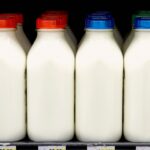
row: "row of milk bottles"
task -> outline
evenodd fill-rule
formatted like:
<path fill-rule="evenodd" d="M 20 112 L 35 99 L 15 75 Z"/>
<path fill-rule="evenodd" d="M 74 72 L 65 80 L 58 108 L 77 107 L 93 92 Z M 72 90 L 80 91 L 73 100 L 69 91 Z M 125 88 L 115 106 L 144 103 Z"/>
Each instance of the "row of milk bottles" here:
<path fill-rule="evenodd" d="M 121 51 L 122 45 L 122 40 L 120 34 L 116 28 L 111 14 L 107 12 L 99 12 L 88 15 L 85 22 L 85 34 L 80 44 L 76 55 L 77 44 L 76 40 L 71 30 L 67 25 L 67 14 L 64 12 L 47 11 L 36 20 L 37 37 L 33 45 L 29 51 L 30 44 L 25 35 L 22 28 L 23 20 L 22 16 L 18 14 L 0 14 L 0 66 L 1 70 L 0 75 L 0 118 L 1 122 L 0 127 L 0 141 L 15 141 L 20 140 L 25 137 L 26 132 L 31 140 L 36 141 L 67 141 L 72 139 L 75 134 L 80 141 L 95 141 L 112 142 L 117 141 L 122 137 L 122 129 L 126 139 L 130 141 L 143 142 L 150 142 L 150 111 L 149 107 L 150 91 L 150 73 L 149 69 L 150 61 L 150 20 L 149 15 L 138 15 L 134 18 L 133 29 L 123 49 L 125 54 L 124 59 Z M 124 106 L 122 100 L 123 94 L 123 60 L 124 64 Z M 26 82 L 25 75 L 27 67 L 27 103 L 26 100 Z M 26 110 L 27 112 L 27 122 L 26 119 Z"/>

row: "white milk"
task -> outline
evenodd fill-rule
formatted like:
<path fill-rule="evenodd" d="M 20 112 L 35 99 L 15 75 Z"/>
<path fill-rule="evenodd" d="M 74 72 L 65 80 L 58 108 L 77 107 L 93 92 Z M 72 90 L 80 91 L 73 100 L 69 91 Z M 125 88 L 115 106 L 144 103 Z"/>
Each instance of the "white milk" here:
<path fill-rule="evenodd" d="M 124 134 L 126 139 L 133 142 L 150 142 L 150 18 L 140 18 L 140 17 L 135 19 L 135 29 L 134 31 L 135 35 L 132 41 L 125 54 L 125 57 L 124 61 L 125 65 L 125 95 L 124 122 Z"/>
<path fill-rule="evenodd" d="M 74 53 L 75 54 L 76 54 L 77 48 L 77 40 L 74 34 L 69 26 L 66 26 L 65 35 L 65 37 L 67 41 Z M 63 11 L 47 11 L 41 15 L 42 18 L 46 18 L 56 15 L 54 16 L 61 17 L 62 17 L 66 19 L 66 22 L 68 20 L 68 16 L 67 12 Z"/>
<path fill-rule="evenodd" d="M 113 27 L 114 25 L 112 19 L 106 19 L 99 18 L 95 19 L 86 19 L 86 32 L 84 36 L 84 40 L 81 44 L 77 53 L 76 64 L 76 132 L 77 138 L 81 141 L 97 141 L 110 142 L 118 141 L 122 134 L 122 89 L 123 63 L 123 59 L 121 51 L 114 38 L 113 31 Z"/>
<path fill-rule="evenodd" d="M 30 51 L 28 56 L 27 65 L 27 73 L 28 79 L 27 83 L 28 95 L 28 134 L 30 139 L 34 141 L 67 141 L 71 139 L 74 135 L 74 55 L 64 36 L 65 32 L 65 25 L 61 24 L 62 27 L 57 28 L 57 23 L 55 27 L 44 26 L 44 19 L 38 19 L 37 22 L 38 33 L 37 38 Z M 55 21 L 57 22 L 57 16 Z M 39 27 L 38 22 L 40 25 Z"/>
<path fill-rule="evenodd" d="M 20 140 L 25 137 L 26 132 L 25 111 L 25 76 L 26 58 L 25 54 L 22 48 L 18 42 L 16 38 L 15 29 L 16 25 L 15 20 L 10 18 L 0 17 L 0 70 L 0 121 L 0 141 L 15 141 Z"/>

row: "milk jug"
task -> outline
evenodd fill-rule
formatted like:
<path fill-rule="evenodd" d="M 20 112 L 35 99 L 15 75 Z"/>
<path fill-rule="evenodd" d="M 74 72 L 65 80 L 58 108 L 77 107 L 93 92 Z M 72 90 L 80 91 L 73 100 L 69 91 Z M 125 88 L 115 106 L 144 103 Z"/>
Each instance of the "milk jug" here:
<path fill-rule="evenodd" d="M 134 37 L 125 54 L 124 62 L 125 68 L 125 94 L 124 101 L 125 99 L 124 110 L 124 134 L 126 139 L 133 142 L 150 142 L 150 88 L 150 70 L 149 72 L 150 64 L 150 17 L 137 17 L 136 19 L 135 17 L 134 30 Z"/>
<path fill-rule="evenodd" d="M 0 141 L 4 142 L 21 140 L 25 136 L 26 132 L 25 112 L 25 76 L 26 58 L 25 54 L 16 37 L 15 31 L 16 29 L 16 23 L 15 19 L 11 18 L 5 17 L 0 16 L 0 84 L 0 122 L 1 120 L 0 127 Z"/>
<path fill-rule="evenodd" d="M 44 18 L 38 18 L 36 24 L 38 33 L 37 38 L 32 47 L 28 55 L 27 62 L 27 87 L 28 109 L 28 135 L 31 140 L 36 141 L 67 141 L 71 139 L 74 135 L 74 55 L 72 50 L 64 37 L 66 24 L 66 20 L 62 17 L 51 16 L 48 19 Z"/>
<path fill-rule="evenodd" d="M 123 84 L 122 86 L 123 66 L 123 59 L 120 48 L 116 42 L 113 34 L 114 24 L 113 19 L 97 16 L 95 17 L 87 17 L 85 26 L 86 32 L 83 38 L 84 38 L 81 44 L 77 53 L 76 62 L 76 123 L 76 133 L 77 137 L 80 141 L 93 142 L 97 141 L 110 142 L 114 142 L 119 140 L 122 134 L 122 92 Z"/>

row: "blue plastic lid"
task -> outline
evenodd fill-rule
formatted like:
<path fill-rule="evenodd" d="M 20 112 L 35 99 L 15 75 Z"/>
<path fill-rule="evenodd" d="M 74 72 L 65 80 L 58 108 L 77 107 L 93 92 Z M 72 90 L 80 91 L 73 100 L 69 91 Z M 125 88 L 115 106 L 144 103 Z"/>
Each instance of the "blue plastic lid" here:
<path fill-rule="evenodd" d="M 136 19 L 135 17 L 134 24 L 134 29 L 150 29 L 150 17 L 137 17 Z"/>
<path fill-rule="evenodd" d="M 85 28 L 88 29 L 113 29 L 114 27 L 114 21 L 112 17 L 108 17 L 107 15 L 99 15 L 96 13 L 95 12 L 93 16 L 93 14 L 88 15 L 85 21 Z M 95 15 L 96 14 L 98 15 Z"/>
<path fill-rule="evenodd" d="M 113 18 L 111 13 L 108 11 L 98 11 L 90 14 L 93 16 L 104 16 L 104 17 L 112 19 Z"/>

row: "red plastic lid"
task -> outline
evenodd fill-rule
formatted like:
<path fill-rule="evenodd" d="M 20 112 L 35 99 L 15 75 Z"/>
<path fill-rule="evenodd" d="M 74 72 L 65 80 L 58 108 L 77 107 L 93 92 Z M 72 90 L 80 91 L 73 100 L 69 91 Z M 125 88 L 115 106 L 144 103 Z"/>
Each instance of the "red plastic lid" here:
<path fill-rule="evenodd" d="M 59 16 L 51 15 L 52 16 L 48 16 L 42 17 L 37 19 L 36 24 L 36 28 L 39 29 L 64 29 L 66 27 L 67 23 L 67 19 L 64 17 L 60 15 Z"/>
<path fill-rule="evenodd" d="M 23 15 L 19 13 L 4 13 L 0 14 L 0 16 L 8 17 L 17 19 L 16 20 L 17 25 L 18 24 L 22 24 L 23 22 Z"/>
<path fill-rule="evenodd" d="M 6 17 L 2 16 L 0 16 L 0 28 L 16 28 L 16 20 L 13 18 Z"/>
<path fill-rule="evenodd" d="M 65 11 L 48 11 L 44 12 L 41 16 L 42 18 L 45 17 L 55 16 L 59 16 L 64 17 L 64 19 L 68 20 L 68 13 Z"/>

